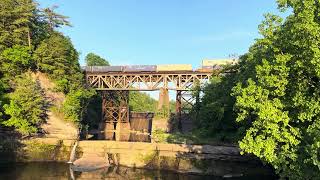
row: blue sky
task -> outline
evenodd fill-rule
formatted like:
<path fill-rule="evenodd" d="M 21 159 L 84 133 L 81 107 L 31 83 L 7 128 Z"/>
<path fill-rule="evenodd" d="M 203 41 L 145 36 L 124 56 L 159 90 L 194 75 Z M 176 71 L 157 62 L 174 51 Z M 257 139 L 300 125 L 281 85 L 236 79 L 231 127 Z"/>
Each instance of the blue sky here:
<path fill-rule="evenodd" d="M 259 37 L 257 27 L 263 19 L 263 14 L 268 12 L 275 13 L 277 12 L 275 0 L 172 0 L 56 0 L 39 0 L 41 7 L 51 6 L 55 4 L 59 6 L 58 12 L 70 17 L 73 27 L 68 27 L 59 29 L 70 37 L 78 51 L 81 53 L 80 59 L 80 63 L 83 64 L 84 57 L 88 52 L 93 52 L 109 60 L 111 64 L 115 65 L 130 64 L 169 64 L 178 63 L 192 64 L 194 68 L 199 66 L 202 59 L 207 58 L 224 58 L 231 54 L 235 53 L 239 55 L 245 53 L 253 42 L 255 38 Z"/>

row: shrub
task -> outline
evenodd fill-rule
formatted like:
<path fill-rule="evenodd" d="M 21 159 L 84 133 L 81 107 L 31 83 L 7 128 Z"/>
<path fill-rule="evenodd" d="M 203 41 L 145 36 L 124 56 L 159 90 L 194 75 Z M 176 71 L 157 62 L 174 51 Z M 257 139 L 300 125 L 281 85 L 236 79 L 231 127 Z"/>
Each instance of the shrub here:
<path fill-rule="evenodd" d="M 13 126 L 21 133 L 25 135 L 29 135 L 37 132 L 41 123 L 45 120 L 46 116 L 46 112 L 48 104 L 45 98 L 44 93 L 37 81 L 33 81 L 33 80 L 28 73 L 17 78 L 14 82 L 14 91 L 9 95 L 10 103 L 4 105 L 4 109 L 6 114 L 10 116 L 9 119 L 2 122 L 5 126 Z"/>

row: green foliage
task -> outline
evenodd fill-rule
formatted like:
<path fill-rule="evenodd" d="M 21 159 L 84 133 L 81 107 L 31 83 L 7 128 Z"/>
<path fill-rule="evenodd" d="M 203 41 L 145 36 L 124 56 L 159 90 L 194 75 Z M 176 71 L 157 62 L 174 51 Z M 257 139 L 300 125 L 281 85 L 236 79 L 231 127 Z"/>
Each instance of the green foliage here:
<path fill-rule="evenodd" d="M 10 79 L 26 71 L 31 68 L 34 64 L 33 60 L 32 60 L 29 47 L 19 45 L 15 45 L 11 48 L 8 48 L 4 50 L 1 54 L 0 58 L 1 66 L 1 70 L 6 77 L 6 78 Z"/>
<path fill-rule="evenodd" d="M 168 133 L 160 129 L 156 129 L 152 131 L 152 139 L 157 143 L 166 143 L 183 144 L 191 144 L 195 143 L 200 144 L 197 137 L 194 135 L 189 134 L 185 134 L 178 132 L 172 133 Z"/>
<path fill-rule="evenodd" d="M 66 79 L 59 79 L 61 80 L 56 80 L 55 83 L 55 88 L 54 90 L 58 92 L 64 92 L 62 93 L 67 94 L 69 90 L 70 82 Z"/>
<path fill-rule="evenodd" d="M 143 92 L 135 91 L 131 91 L 129 97 L 129 106 L 131 111 L 142 112 L 154 112 L 155 114 L 155 118 L 168 118 L 170 114 L 171 111 L 172 113 L 175 109 L 175 101 L 170 101 L 169 103 L 169 107 L 164 107 L 160 109 L 158 109 L 158 100 L 157 100 L 153 98 L 148 94 Z"/>
<path fill-rule="evenodd" d="M 56 13 L 55 10 L 56 9 L 59 7 L 55 5 L 50 8 L 44 8 L 42 12 L 43 16 L 45 20 L 48 24 L 51 31 L 55 30 L 54 29 L 54 28 L 58 28 L 64 25 L 65 26 L 71 26 L 70 22 L 67 20 L 69 17 Z"/>
<path fill-rule="evenodd" d="M 86 61 L 87 66 L 108 66 L 110 65 L 108 61 L 101 57 L 93 53 L 88 53 L 85 58 L 85 63 Z"/>
<path fill-rule="evenodd" d="M 320 9 L 319 2 L 314 0 L 297 1 L 293 0 L 278 0 L 279 10 L 284 11 L 290 8 L 292 13 L 284 21 L 278 16 L 267 14 L 265 19 L 259 28 L 262 38 L 256 40 L 255 44 L 250 47 L 249 52 L 240 57 L 240 63 L 235 67 L 235 74 L 224 75 L 220 78 L 214 78 L 211 84 L 206 87 L 200 110 L 199 129 L 216 137 L 220 133 L 235 132 L 240 139 L 239 144 L 243 152 L 253 154 L 274 167 L 281 177 L 287 177 L 291 179 L 315 179 L 320 176 L 320 133 L 320 51 L 319 46 L 320 20 L 319 15 Z M 234 122 L 235 116 L 238 124 Z"/>
<path fill-rule="evenodd" d="M 23 161 L 65 161 L 69 160 L 70 152 L 71 151 L 70 147 L 67 147 L 63 142 L 63 140 L 59 140 L 55 143 L 54 144 L 49 142 L 43 142 L 36 139 L 30 139 L 28 140 L 23 142 L 23 144 L 24 148 L 20 150 L 19 151 L 17 155 L 18 160 Z"/>
<path fill-rule="evenodd" d="M 10 95 L 10 103 L 4 105 L 4 109 L 6 114 L 10 116 L 9 119 L 2 122 L 5 126 L 13 126 L 21 133 L 25 135 L 29 135 L 37 132 L 40 124 L 45 121 L 46 115 L 46 110 L 48 105 L 44 95 L 43 91 L 38 83 L 33 81 L 31 77 L 27 74 L 20 77 L 16 77 L 15 83 L 15 90 Z"/>
<path fill-rule="evenodd" d="M 155 141 L 157 143 L 168 143 L 168 141 L 167 140 L 170 135 L 171 134 L 167 133 L 164 131 L 160 129 L 154 129 L 152 132 L 152 137 L 153 141 Z"/>
<path fill-rule="evenodd" d="M 35 24 L 37 11 L 36 10 L 37 5 L 31 0 L 2 0 L 0 3 L 0 15 L 1 19 L 0 28 L 0 79 L 1 84 L 0 93 L 0 112 L 4 112 L 3 108 L 5 92 L 10 91 L 9 80 L 14 79 L 18 75 L 32 68 L 33 63 L 31 56 L 31 35 L 33 35 L 34 26 Z M 7 120 L 6 116 L 1 116 L 0 120 L 2 118 Z"/>
<path fill-rule="evenodd" d="M 34 24 L 34 19 L 36 12 L 36 3 L 32 0 L 0 0 L 0 15 L 1 19 L 0 28 L 0 52 L 5 49 L 17 45 L 28 46 L 31 36 L 31 29 Z"/>
<path fill-rule="evenodd" d="M 3 110 L 4 112 L 3 108 L 3 104 L 4 102 L 3 101 L 4 97 L 4 93 L 5 87 L 4 89 L 4 84 L 0 79 L 0 123 L 3 119 L 2 115 L 3 117 Z"/>
<path fill-rule="evenodd" d="M 175 107 L 175 103 L 174 101 L 170 101 L 169 103 L 169 107 L 164 107 L 160 109 L 158 109 L 158 100 L 157 100 L 153 98 L 148 94 L 143 92 L 135 91 L 131 91 L 129 97 L 129 106 L 131 111 L 142 112 L 154 112 L 156 118 L 168 118 L 170 114 L 170 112 L 174 111 Z"/>
<path fill-rule="evenodd" d="M 66 37 L 59 33 L 53 33 L 49 38 L 44 40 L 35 51 L 33 57 L 37 62 L 37 66 L 39 70 L 45 73 L 49 74 L 50 78 L 56 82 L 56 90 L 63 92 L 66 94 L 71 91 L 83 87 L 84 81 L 83 75 L 80 70 L 78 59 L 78 53 L 73 46 L 69 38 Z"/>
<path fill-rule="evenodd" d="M 63 112 L 67 120 L 74 122 L 78 124 L 81 123 L 82 120 L 85 113 L 86 113 L 87 107 L 88 102 L 91 97 L 95 95 L 95 91 L 93 90 L 89 90 L 82 88 L 81 88 L 77 90 L 74 90 L 68 93 L 65 100 L 63 104 Z"/>
<path fill-rule="evenodd" d="M 33 49 L 37 47 L 43 40 L 48 38 L 52 34 L 56 33 L 54 30 L 55 27 L 59 27 L 63 25 L 70 25 L 66 19 L 68 18 L 55 12 L 54 13 L 55 6 L 52 8 L 39 9 L 38 3 L 33 0 L 2 0 L 0 3 L 0 15 L 1 19 L 0 30 L 0 53 L 5 50 L 12 48 L 11 53 L 17 54 L 20 49 L 23 54 L 25 51 L 24 46 L 28 46 L 30 48 L 28 50 L 31 55 L 33 53 Z M 25 66 L 28 64 L 24 64 Z"/>
<path fill-rule="evenodd" d="M 198 144 L 196 145 L 202 144 L 206 144 L 206 145 L 210 144 L 214 145 L 221 144 L 219 140 L 208 137 L 204 137 L 202 134 L 198 133 L 191 132 L 189 133 L 182 133 L 178 132 L 168 133 L 160 129 L 154 129 L 152 132 L 152 138 L 154 142 L 159 143 L 165 143 L 184 144 Z"/>
<path fill-rule="evenodd" d="M 135 91 L 131 91 L 129 97 L 130 98 L 129 101 L 130 110 L 132 111 L 143 112 L 155 112 L 155 110 L 157 106 L 157 100 L 154 99 L 147 94 L 142 92 Z"/>
<path fill-rule="evenodd" d="M 236 115 L 233 111 L 233 106 L 236 98 L 230 96 L 231 91 L 238 79 L 236 74 L 233 73 L 229 74 L 225 74 L 221 76 L 215 76 L 209 81 L 212 82 L 203 88 L 204 95 L 201 99 L 198 109 L 198 117 L 195 122 L 198 127 L 197 131 L 201 131 L 203 136 L 207 136 L 214 137 L 222 141 L 235 141 L 241 132 L 242 129 L 238 126 L 234 120 Z M 225 69 L 225 71 L 229 71 L 237 67 L 233 66 Z"/>
<path fill-rule="evenodd" d="M 1 19 L 0 28 L 0 77 L 5 83 L 5 91 L 9 92 L 15 90 L 9 97 L 10 103 L 5 106 L 5 117 L 10 116 L 10 119 L 5 118 L 4 124 L 10 126 L 15 126 L 18 130 L 24 134 L 28 134 L 36 132 L 38 127 L 42 120 L 42 113 L 39 109 L 42 104 L 42 100 L 39 96 L 40 90 L 37 83 L 34 84 L 30 78 L 24 76 L 16 80 L 17 76 L 29 70 L 34 70 L 43 72 L 48 74 L 50 78 L 54 81 L 56 85 L 55 90 L 60 91 L 68 95 L 62 110 L 65 114 L 66 118 L 76 122 L 80 122 L 85 111 L 87 101 L 93 92 L 84 88 L 84 79 L 78 61 L 78 53 L 73 46 L 71 40 L 55 30 L 63 25 L 71 26 L 66 17 L 55 12 L 56 6 L 50 8 L 40 9 L 35 1 L 31 0 L 4 0 L 0 2 L 0 15 Z M 3 91 L 0 90 L 0 102 Z M 30 80 L 30 84 L 27 83 L 25 79 Z M 9 84 L 14 80 L 14 84 Z M 33 89 L 34 94 L 30 93 Z M 33 103 L 30 99 L 34 98 Z M 25 89 L 25 94 L 22 93 Z M 1 113 L 3 108 L 0 108 Z"/>
<path fill-rule="evenodd" d="M 78 59 L 78 52 L 74 48 L 69 38 L 64 37 L 61 33 L 53 33 L 49 38 L 41 42 L 41 43 L 34 53 L 34 58 L 37 62 L 37 66 L 40 71 L 44 72 L 49 74 L 52 79 L 57 80 L 66 79 L 69 81 L 79 81 L 79 77 L 82 78 L 80 74 L 80 69 Z"/>
<path fill-rule="evenodd" d="M 40 42 L 45 39 L 53 32 L 54 32 L 54 28 L 60 27 L 64 25 L 70 26 L 70 24 L 67 20 L 67 17 L 59 14 L 54 11 L 57 7 L 55 6 L 51 8 L 39 9 L 38 7 L 38 3 L 33 0 L 0 0 L 0 15 L 1 19 L 0 30 L 0 52 L 6 48 L 10 48 L 15 45 L 29 46 L 30 50 L 33 47 L 37 47 Z"/>
<path fill-rule="evenodd" d="M 100 93 L 97 93 L 93 96 L 92 96 L 88 103 L 87 107 L 87 111 L 85 115 L 84 116 L 84 121 L 82 121 L 90 127 L 88 128 L 94 129 L 98 129 L 100 123 L 102 118 L 102 110 L 101 106 L 102 102 L 102 98 Z"/>
<path fill-rule="evenodd" d="M 320 94 L 320 52 L 319 45 L 320 21 L 318 13 L 320 12 L 319 2 L 314 0 L 297 1 L 289 0 L 278 0 L 279 6 L 282 11 L 289 7 L 293 9 L 293 14 L 289 15 L 283 23 L 280 17 L 272 15 L 267 15 L 266 19 L 260 27 L 260 32 L 264 37 L 257 40 L 255 44 L 251 47 L 248 53 L 241 58 L 243 67 L 240 72 L 243 78 L 233 89 L 233 95 L 236 99 L 235 107 L 238 113 L 237 121 L 246 124 L 247 129 L 246 134 L 239 144 L 243 152 L 254 154 L 266 162 L 270 163 L 282 177 L 288 177 L 291 179 L 313 179 L 320 176 L 319 151 Z"/>

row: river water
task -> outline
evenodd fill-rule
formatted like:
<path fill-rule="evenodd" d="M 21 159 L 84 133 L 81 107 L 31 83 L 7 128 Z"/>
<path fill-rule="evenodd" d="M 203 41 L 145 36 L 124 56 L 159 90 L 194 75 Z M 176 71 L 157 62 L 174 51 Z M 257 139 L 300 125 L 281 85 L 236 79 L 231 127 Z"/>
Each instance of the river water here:
<path fill-rule="evenodd" d="M 200 180 L 207 180 L 234 179 L 245 180 L 243 179 L 262 180 L 269 180 L 276 179 L 273 175 L 253 176 L 232 177 L 228 176 L 224 177 L 219 177 L 199 175 L 185 174 L 176 173 L 168 171 L 162 171 L 142 169 L 138 169 L 122 167 L 111 167 L 97 170 L 89 172 L 79 172 L 73 171 L 70 165 L 65 163 L 47 162 L 37 162 L 35 163 L 26 163 L 4 164 L 0 164 L 0 179 L 7 180 L 69 180 L 67 179 L 76 180 L 110 179 L 123 180 L 131 179 L 134 180 Z"/>

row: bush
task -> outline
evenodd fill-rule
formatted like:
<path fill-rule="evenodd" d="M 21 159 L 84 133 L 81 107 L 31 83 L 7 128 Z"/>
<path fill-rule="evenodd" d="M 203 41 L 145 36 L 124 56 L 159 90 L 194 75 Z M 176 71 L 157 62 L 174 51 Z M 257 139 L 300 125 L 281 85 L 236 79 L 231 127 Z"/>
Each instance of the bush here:
<path fill-rule="evenodd" d="M 1 54 L 0 58 L 1 66 L 1 70 L 5 77 L 10 79 L 30 69 L 34 66 L 34 63 L 31 57 L 30 48 L 26 46 L 16 45 L 11 48 L 8 48 L 4 50 Z"/>
<path fill-rule="evenodd" d="M 197 131 L 203 131 L 199 134 L 201 134 L 205 137 L 209 136 L 221 141 L 234 141 L 238 140 L 241 136 L 238 130 L 239 125 L 235 122 L 236 114 L 233 109 L 235 98 L 230 96 L 231 91 L 237 80 L 237 74 L 226 74 L 222 76 L 215 76 L 211 79 L 211 83 L 207 85 L 204 89 L 204 95 L 201 99 L 201 103 L 197 104 L 199 105 L 198 110 L 195 111 L 195 115 L 197 112 L 197 118 L 195 122 L 198 127 Z M 232 68 L 234 69 L 238 67 L 235 66 L 225 67 L 225 70 Z"/>
<path fill-rule="evenodd" d="M 89 90 L 82 88 L 80 88 L 80 89 L 72 91 L 68 93 L 65 100 L 63 104 L 63 112 L 65 116 L 66 119 L 75 123 L 80 123 L 82 120 L 87 108 L 86 107 L 90 98 L 94 95 L 95 95 L 95 91 L 93 90 Z"/>
<path fill-rule="evenodd" d="M 28 73 L 17 78 L 14 83 L 15 89 L 9 96 L 10 98 L 10 103 L 4 105 L 4 109 L 6 114 L 10 116 L 9 119 L 2 122 L 5 126 L 14 126 L 18 131 L 24 135 L 29 135 L 37 132 L 41 123 L 44 122 L 47 115 L 46 113 L 48 106 L 44 93 L 40 86 L 38 82 L 33 81 L 33 80 Z"/>

